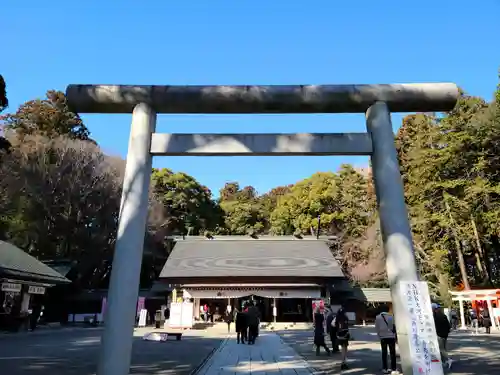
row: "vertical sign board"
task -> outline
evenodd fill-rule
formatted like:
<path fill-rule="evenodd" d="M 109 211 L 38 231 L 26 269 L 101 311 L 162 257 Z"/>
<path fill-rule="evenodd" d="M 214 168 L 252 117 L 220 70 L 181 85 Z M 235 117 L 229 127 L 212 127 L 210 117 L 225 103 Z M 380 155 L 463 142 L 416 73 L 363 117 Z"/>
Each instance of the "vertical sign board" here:
<path fill-rule="evenodd" d="M 443 375 L 443 370 L 435 327 L 428 286 L 426 282 L 401 282 L 399 291 L 403 294 L 409 320 L 408 333 L 410 341 L 410 352 L 412 357 L 413 371 L 413 375 Z"/>
<path fill-rule="evenodd" d="M 182 306 L 181 304 L 176 302 L 172 302 L 170 305 L 170 313 L 169 326 L 172 328 L 181 328 L 182 320 Z"/>
<path fill-rule="evenodd" d="M 170 318 L 168 322 L 170 328 L 192 328 L 193 322 L 193 303 L 187 302 L 172 302 L 170 306 Z"/>
<path fill-rule="evenodd" d="M 182 305 L 181 324 L 182 328 L 192 328 L 193 325 L 194 307 L 193 303 L 189 302 L 183 302 Z"/>
<path fill-rule="evenodd" d="M 138 297 L 136 312 L 136 317 L 139 316 L 140 316 L 141 310 L 143 310 L 145 307 L 145 297 Z"/>
<path fill-rule="evenodd" d="M 147 322 L 147 310 L 145 309 L 141 309 L 139 313 L 138 327 L 145 327 Z"/>

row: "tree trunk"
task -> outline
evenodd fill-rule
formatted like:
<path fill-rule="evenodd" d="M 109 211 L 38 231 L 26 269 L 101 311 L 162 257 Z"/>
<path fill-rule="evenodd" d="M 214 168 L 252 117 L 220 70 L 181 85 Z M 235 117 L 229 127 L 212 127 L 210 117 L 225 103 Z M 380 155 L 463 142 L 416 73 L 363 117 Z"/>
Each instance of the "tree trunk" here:
<path fill-rule="evenodd" d="M 459 266 L 460 271 L 463 285 L 465 290 L 470 290 L 470 284 L 469 284 L 467 272 L 463 254 L 461 246 L 459 239 L 458 234 L 455 228 L 456 224 L 453 219 L 450 207 L 445 197 L 444 199 L 444 203 L 448 214 L 450 219 L 451 226 L 451 230 L 454 238 Z"/>
<path fill-rule="evenodd" d="M 473 216 L 471 214 L 471 223 L 473 230 L 476 243 L 476 249 L 475 253 L 477 265 L 479 269 L 484 280 L 491 286 L 491 277 L 488 268 L 486 267 L 484 251 L 483 250 L 477 229 L 477 227 Z"/>

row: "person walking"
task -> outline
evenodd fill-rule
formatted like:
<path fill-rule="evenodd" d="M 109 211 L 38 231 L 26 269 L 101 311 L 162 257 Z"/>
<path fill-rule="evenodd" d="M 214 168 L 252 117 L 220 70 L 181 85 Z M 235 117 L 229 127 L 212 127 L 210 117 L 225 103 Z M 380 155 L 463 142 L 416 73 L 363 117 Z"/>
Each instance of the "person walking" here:
<path fill-rule="evenodd" d="M 456 310 L 455 309 L 451 309 L 450 315 L 451 319 L 451 325 L 453 330 L 457 330 L 458 324 L 458 315 Z"/>
<path fill-rule="evenodd" d="M 241 342 L 243 345 L 247 339 L 247 329 L 248 327 L 246 313 L 242 311 L 237 311 L 239 310 L 235 309 L 235 326 L 237 341 L 238 345 Z"/>
<path fill-rule="evenodd" d="M 335 318 L 334 323 L 337 334 L 337 342 L 341 348 L 342 361 L 341 366 L 341 370 L 348 370 L 347 359 L 348 346 L 350 338 L 349 325 L 349 320 L 346 314 L 344 306 L 337 311 Z"/>
<path fill-rule="evenodd" d="M 200 305 L 200 310 L 199 308 L 200 312 L 199 310 L 200 319 L 204 322 L 206 321 L 205 314 L 205 305 Z"/>
<path fill-rule="evenodd" d="M 479 322 L 476 310 L 474 309 L 470 309 L 470 313 L 471 325 L 473 332 L 473 334 L 478 334 Z"/>
<path fill-rule="evenodd" d="M 329 335 L 332 345 L 332 352 L 337 353 L 335 352 L 339 352 L 339 348 L 336 337 L 337 334 L 334 322 L 335 316 L 335 312 L 334 314 L 333 310 L 329 309 L 327 314 L 326 317 L 326 330 Z"/>
<path fill-rule="evenodd" d="M 447 346 L 447 341 L 451 328 L 450 322 L 446 316 L 442 311 L 440 305 L 436 303 L 433 303 L 432 306 L 436 332 L 438 340 L 439 348 L 442 362 L 450 369 L 452 365 L 453 361 L 448 354 L 446 346 Z"/>
<path fill-rule="evenodd" d="M 394 317 L 385 310 L 384 308 L 376 317 L 375 322 L 376 331 L 380 341 L 382 354 L 382 363 L 383 373 L 386 374 L 397 373 L 396 366 L 396 330 L 394 322 Z M 387 360 L 388 352 L 390 356 L 390 369 L 389 369 Z"/>
<path fill-rule="evenodd" d="M 210 323 L 214 323 L 214 311 L 212 306 L 208 305 L 207 304 L 207 308 L 206 312 L 207 318 Z"/>
<path fill-rule="evenodd" d="M 234 314 L 232 313 L 232 309 L 230 305 L 228 305 L 226 309 L 225 316 L 225 322 L 227 323 L 228 333 L 230 333 L 231 323 L 233 322 L 234 318 Z"/>
<path fill-rule="evenodd" d="M 248 308 L 247 312 L 246 312 L 248 328 L 248 343 L 249 345 L 253 345 L 258 335 L 259 325 L 259 311 L 257 307 L 253 304 L 251 304 Z"/>
<path fill-rule="evenodd" d="M 485 329 L 486 334 L 490 334 L 491 330 L 492 322 L 489 313 L 487 309 L 484 309 L 481 313 L 482 323 L 483 321 L 483 326 Z"/>
<path fill-rule="evenodd" d="M 42 312 L 42 305 L 38 303 L 37 303 L 33 306 L 31 314 L 29 316 L 29 323 L 31 331 L 33 331 L 36 329 L 38 321 L 41 316 Z"/>
<path fill-rule="evenodd" d="M 330 355 L 330 349 L 326 345 L 324 335 L 324 330 L 325 318 L 321 311 L 319 307 L 316 307 L 315 312 L 313 316 L 314 332 L 314 342 L 316 349 L 316 355 L 319 356 L 320 354 L 320 347 L 324 348 L 328 355 Z"/>

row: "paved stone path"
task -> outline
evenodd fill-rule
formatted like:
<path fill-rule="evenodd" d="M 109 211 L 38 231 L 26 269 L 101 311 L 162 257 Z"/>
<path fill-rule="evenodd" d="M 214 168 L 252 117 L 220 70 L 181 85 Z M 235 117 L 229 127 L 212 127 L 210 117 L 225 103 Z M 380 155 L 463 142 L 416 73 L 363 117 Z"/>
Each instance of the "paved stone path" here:
<path fill-rule="evenodd" d="M 141 341 L 142 335 L 150 329 L 136 329 L 133 351 L 131 373 L 143 375 L 188 375 L 200 365 L 211 352 L 215 353 L 197 374 L 202 375 L 250 374 L 299 375 L 308 374 L 327 375 L 340 374 L 340 355 L 334 355 L 329 357 L 323 354 L 318 357 L 314 354 L 312 329 L 291 329 L 278 331 L 279 338 L 275 333 L 263 330 L 254 346 L 236 344 L 233 333 L 226 342 L 227 331 L 222 325 L 202 331 L 188 331 L 180 342 L 172 341 L 162 343 Z M 29 333 L 0 335 L 0 375 L 94 375 L 99 355 L 100 328 L 72 329 L 42 330 Z M 473 375 L 500 374 L 500 334 L 474 335 L 462 332 L 453 332 L 449 340 L 450 353 L 456 361 L 450 373 L 461 375 Z M 373 327 L 357 327 L 352 330 L 354 340 L 350 346 L 349 359 L 350 369 L 341 373 L 351 375 L 380 375 L 380 348 Z"/>
<path fill-rule="evenodd" d="M 465 375 L 488 375 L 500 374 L 500 336 L 496 334 L 488 335 L 472 335 L 466 332 L 452 332 L 448 341 L 449 353 L 455 361 L 451 370 L 445 373 Z M 348 357 L 349 370 L 343 371 L 342 374 L 355 375 L 379 375 L 381 371 L 381 357 L 380 346 L 375 331 L 373 327 L 356 327 L 351 330 L 354 340 L 350 343 Z M 340 354 L 335 354 L 328 358 L 325 354 L 316 357 L 313 346 L 313 336 L 312 329 L 293 329 L 277 331 L 277 333 L 305 359 L 313 369 L 314 374 L 321 375 L 327 375 L 340 374 Z M 327 345 L 331 346 L 326 336 Z"/>
<path fill-rule="evenodd" d="M 198 373 L 197 375 L 213 375 L 242 374 L 258 374 L 263 375 L 268 374 L 279 375 L 277 374 L 290 375 L 307 375 L 311 374 L 309 366 L 295 351 L 295 350 L 281 340 L 279 336 L 271 332 L 261 332 L 254 345 L 241 344 L 237 344 L 234 334 L 229 337 L 219 349 Z"/>
<path fill-rule="evenodd" d="M 66 329 L 39 331 L 17 334 L 10 334 L 0 335 L 0 375 L 95 375 L 100 352 L 100 337 L 102 329 L 82 329 Z M 132 357 L 131 374 L 140 375 L 188 375 L 200 365 L 213 351 L 217 349 L 226 337 L 226 333 L 222 334 L 212 331 L 191 331 L 186 333 L 180 341 L 169 341 L 164 343 L 143 341 L 141 336 L 150 329 L 138 329 L 134 334 L 134 340 Z"/>

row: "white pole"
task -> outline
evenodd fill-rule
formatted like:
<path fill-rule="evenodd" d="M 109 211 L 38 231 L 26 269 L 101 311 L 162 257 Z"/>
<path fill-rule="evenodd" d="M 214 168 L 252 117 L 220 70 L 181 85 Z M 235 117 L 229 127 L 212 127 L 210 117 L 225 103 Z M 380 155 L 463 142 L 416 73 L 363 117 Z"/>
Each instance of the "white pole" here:
<path fill-rule="evenodd" d="M 383 102 L 376 102 L 366 111 L 366 121 L 367 129 L 372 138 L 373 152 L 371 156 L 373 176 L 377 199 L 384 250 L 386 257 L 386 267 L 391 293 L 399 343 L 402 369 L 404 375 L 413 375 L 413 357 L 411 352 L 410 343 L 412 339 L 410 330 L 411 322 L 406 308 L 407 302 L 400 290 L 400 281 L 419 281 L 415 260 L 412 237 L 405 200 L 403 184 L 401 178 L 390 113 L 387 104 Z"/>
<path fill-rule="evenodd" d="M 152 158 L 150 152 L 152 134 L 155 130 L 156 120 L 156 114 L 147 104 L 138 104 L 133 111 L 126 165 L 124 176 L 120 215 L 109 289 L 105 328 L 102 337 L 102 345 L 97 375 L 128 375 L 130 370 L 132 344 L 138 294 L 144 242 L 148 211 L 148 197 L 152 166 Z"/>
<path fill-rule="evenodd" d="M 492 330 L 493 328 L 494 330 L 498 327 L 496 327 L 495 316 L 494 318 L 493 312 L 492 303 L 490 299 L 487 299 L 487 303 L 488 311 L 490 318 L 492 326 Z"/>
<path fill-rule="evenodd" d="M 277 317 L 277 311 L 276 298 L 273 298 L 273 320 L 276 325 Z"/>
<path fill-rule="evenodd" d="M 462 298 L 460 298 L 459 301 L 460 310 L 461 328 L 462 330 L 466 330 L 465 317 L 464 306 L 463 302 L 464 302 Z"/>

